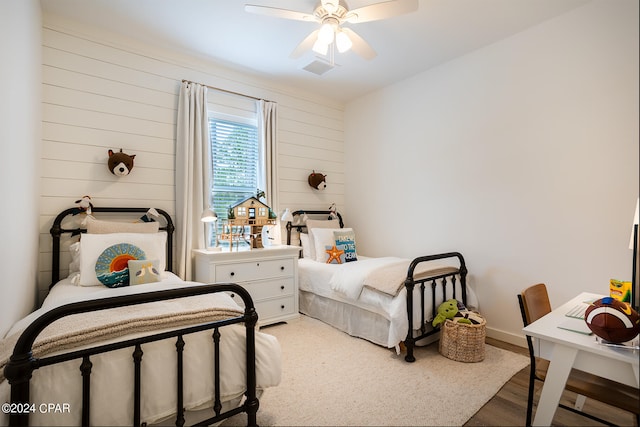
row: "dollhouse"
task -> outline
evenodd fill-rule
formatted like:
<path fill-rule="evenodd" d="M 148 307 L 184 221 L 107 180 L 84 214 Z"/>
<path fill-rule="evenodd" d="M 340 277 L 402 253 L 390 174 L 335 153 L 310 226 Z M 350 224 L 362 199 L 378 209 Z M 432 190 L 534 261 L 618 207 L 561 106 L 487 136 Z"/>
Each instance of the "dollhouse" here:
<path fill-rule="evenodd" d="M 233 244 L 236 243 L 236 249 L 240 240 L 250 241 L 252 248 L 262 248 L 261 233 L 263 226 L 276 224 L 276 216 L 269 206 L 262 202 L 256 197 L 250 197 L 229 208 L 228 218 L 222 222 L 223 230 L 220 239 L 229 241 L 230 250 L 233 250 Z"/>

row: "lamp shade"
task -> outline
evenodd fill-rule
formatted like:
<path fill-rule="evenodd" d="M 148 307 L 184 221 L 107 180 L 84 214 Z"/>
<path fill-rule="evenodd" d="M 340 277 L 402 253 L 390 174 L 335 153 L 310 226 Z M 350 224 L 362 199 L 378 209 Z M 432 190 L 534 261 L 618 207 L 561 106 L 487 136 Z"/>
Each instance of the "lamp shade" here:
<path fill-rule="evenodd" d="M 349 50 L 352 46 L 352 42 L 350 39 L 347 34 L 340 30 L 336 35 L 336 39 L 335 40 L 337 48 L 340 53 L 343 53 Z"/>
<path fill-rule="evenodd" d="M 329 44 L 325 43 L 318 38 L 314 44 L 312 48 L 313 51 L 321 55 L 327 55 Z"/>
<path fill-rule="evenodd" d="M 293 216 L 289 209 L 290 208 L 286 208 L 281 217 L 281 220 L 286 223 L 287 222 L 292 222 L 293 220 Z"/>
<path fill-rule="evenodd" d="M 318 34 L 318 40 L 327 45 L 331 44 L 334 40 L 335 34 L 334 26 L 330 23 L 324 23 L 321 27 Z"/>
<path fill-rule="evenodd" d="M 217 214 L 210 208 L 206 208 L 203 212 L 201 216 L 201 221 L 204 222 L 214 222 L 218 220 Z"/>

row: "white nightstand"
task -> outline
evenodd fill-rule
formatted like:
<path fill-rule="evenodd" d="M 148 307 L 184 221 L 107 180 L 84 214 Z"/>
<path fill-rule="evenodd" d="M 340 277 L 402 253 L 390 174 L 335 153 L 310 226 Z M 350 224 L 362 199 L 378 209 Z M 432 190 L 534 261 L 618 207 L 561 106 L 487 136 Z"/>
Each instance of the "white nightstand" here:
<path fill-rule="evenodd" d="M 216 252 L 204 250 L 194 250 L 193 254 L 195 258 L 195 281 L 205 283 L 236 283 L 248 290 L 254 302 L 261 326 L 292 319 L 298 318 L 298 262 L 300 247 L 283 245 L 267 248 L 235 252 Z M 234 299 L 242 306 L 242 300 L 236 295 Z"/>

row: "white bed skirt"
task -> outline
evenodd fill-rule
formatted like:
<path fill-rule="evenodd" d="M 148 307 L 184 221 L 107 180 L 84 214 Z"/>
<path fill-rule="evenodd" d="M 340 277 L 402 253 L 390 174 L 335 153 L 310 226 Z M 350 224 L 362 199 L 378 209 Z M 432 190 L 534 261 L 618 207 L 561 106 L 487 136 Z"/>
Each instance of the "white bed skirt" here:
<path fill-rule="evenodd" d="M 408 324 L 406 308 L 406 289 L 402 288 L 395 297 L 364 287 L 356 300 L 332 289 L 331 283 L 337 277 L 344 279 L 344 274 L 349 272 L 349 277 L 355 276 L 350 265 L 337 265 L 326 264 L 307 259 L 300 259 L 298 263 L 299 269 L 299 311 L 333 326 L 351 335 L 365 339 L 388 348 L 395 348 L 406 339 Z M 420 286 L 414 288 L 413 313 L 413 324 L 416 328 L 423 322 L 420 303 Z M 478 299 L 472 289 L 467 286 L 467 308 L 478 309 Z M 424 310 L 424 319 L 429 322 L 433 317 L 430 292 L 427 293 Z M 435 297 L 438 302 L 444 298 L 442 288 L 438 285 Z M 456 295 L 461 295 L 461 283 L 459 280 L 456 284 Z M 361 281 L 357 278 L 353 280 L 357 285 Z M 437 337 L 437 333 L 435 339 L 428 338 L 428 342 L 433 342 Z M 449 286 L 447 291 L 448 296 L 452 290 Z M 367 270 L 358 269 L 356 273 Z M 414 332 L 414 336 L 422 335 Z M 422 340 L 418 345 L 423 345 Z"/>
<path fill-rule="evenodd" d="M 380 346 L 389 347 L 388 343 L 395 341 L 389 320 L 379 314 L 354 305 L 321 296 L 311 292 L 299 291 L 299 311 L 303 314 L 322 321 L 352 336 L 365 339 Z M 431 336 L 417 342 L 416 345 L 421 346 L 427 345 L 438 340 L 439 332 Z M 402 341 L 407 337 L 402 337 Z"/>
<path fill-rule="evenodd" d="M 387 347 L 389 341 L 390 321 L 378 314 L 347 303 L 331 299 L 309 292 L 303 291 L 299 291 L 299 311 L 304 314 L 322 321 L 353 336 L 366 339 L 376 344 Z"/>

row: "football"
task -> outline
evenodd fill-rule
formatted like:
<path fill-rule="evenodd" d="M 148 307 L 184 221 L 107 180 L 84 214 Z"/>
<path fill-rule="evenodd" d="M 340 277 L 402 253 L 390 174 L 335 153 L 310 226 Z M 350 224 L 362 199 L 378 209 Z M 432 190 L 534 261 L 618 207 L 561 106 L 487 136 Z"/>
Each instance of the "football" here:
<path fill-rule="evenodd" d="M 605 297 L 591 303 L 585 311 L 585 321 L 590 330 L 599 337 L 613 343 L 620 343 L 632 340 L 640 333 L 640 315 L 626 303 L 622 302 L 610 297 Z"/>

